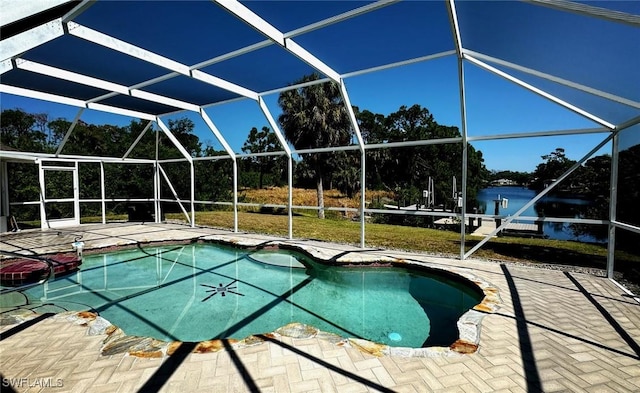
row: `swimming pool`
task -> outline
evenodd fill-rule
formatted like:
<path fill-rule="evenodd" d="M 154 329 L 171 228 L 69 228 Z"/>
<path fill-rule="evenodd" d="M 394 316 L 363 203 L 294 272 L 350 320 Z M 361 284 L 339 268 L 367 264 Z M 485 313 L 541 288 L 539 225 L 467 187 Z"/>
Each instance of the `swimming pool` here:
<path fill-rule="evenodd" d="M 147 247 L 85 256 L 80 270 L 24 292 L 34 301 L 53 303 L 69 309 L 92 309 L 129 335 L 148 336 L 167 341 L 202 341 L 217 338 L 244 338 L 253 334 L 268 333 L 292 322 L 303 323 L 344 337 L 359 338 L 391 346 L 414 347 L 449 345 L 459 337 L 456 323 L 462 314 L 481 301 L 483 293 L 470 284 L 438 273 L 397 267 L 355 267 L 325 266 L 300 253 L 286 250 L 247 250 L 207 243 L 195 243 L 182 245 Z"/>

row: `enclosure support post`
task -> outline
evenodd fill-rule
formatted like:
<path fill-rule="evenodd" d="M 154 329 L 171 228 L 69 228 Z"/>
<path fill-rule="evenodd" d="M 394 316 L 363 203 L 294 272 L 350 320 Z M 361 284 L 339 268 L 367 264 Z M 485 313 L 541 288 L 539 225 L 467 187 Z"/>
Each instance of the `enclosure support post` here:
<path fill-rule="evenodd" d="M 154 172 L 154 195 L 155 217 L 155 223 L 159 223 L 162 213 L 160 199 L 160 169 L 158 160 L 159 156 L 159 134 L 160 130 L 156 129 L 155 153 Z"/>
<path fill-rule="evenodd" d="M 237 202 L 238 166 L 236 156 L 233 150 L 224 138 L 218 129 L 203 108 L 200 108 L 200 115 L 210 129 L 223 147 L 230 157 L 232 161 L 233 169 L 233 200 L 234 222 L 234 232 L 238 233 L 238 207 Z"/>
<path fill-rule="evenodd" d="M 617 202 L 618 170 L 619 148 L 619 137 L 617 133 L 613 135 L 612 144 L 611 166 L 610 185 L 610 194 L 609 215 L 608 234 L 607 257 L 607 278 L 613 278 L 615 261 L 615 238 L 616 228 L 613 222 L 617 221 Z"/>
<path fill-rule="evenodd" d="M 76 225 L 79 225 L 81 221 L 80 200 L 79 170 L 79 164 L 77 160 L 74 163 L 75 170 L 73 172 L 73 195 L 74 203 L 73 201 L 74 209 L 74 220 L 76 223 Z"/>
<path fill-rule="evenodd" d="M 42 161 L 38 160 L 39 183 L 40 191 L 40 209 L 41 225 L 41 229 L 50 228 L 48 220 L 46 215 L 45 200 L 45 195 L 44 180 L 45 182 L 44 171 Z"/>
<path fill-rule="evenodd" d="M 292 216 L 293 194 L 293 159 L 290 154 L 288 157 L 288 237 L 290 240 L 293 239 L 293 223 Z"/>
<path fill-rule="evenodd" d="M 292 153 L 290 148 L 286 141 L 286 139 L 283 134 L 268 108 L 263 98 L 259 96 L 257 101 L 262 111 L 286 154 L 288 161 L 288 232 L 289 240 L 293 238 L 292 209 L 293 201 L 293 168 Z"/>
<path fill-rule="evenodd" d="M 102 224 L 106 224 L 106 214 L 105 193 L 106 195 L 105 188 L 105 179 L 104 162 L 100 160 L 100 174 L 101 196 L 101 204 L 102 220 Z"/>
<path fill-rule="evenodd" d="M 353 107 L 351 104 L 349 96 L 343 78 L 340 78 L 339 85 L 344 104 L 361 152 L 361 183 L 360 218 L 360 244 L 361 248 L 365 248 L 365 205 L 366 197 L 365 193 L 366 189 L 365 155 L 365 145 Z"/>
<path fill-rule="evenodd" d="M 190 177 L 191 177 L 190 181 L 191 201 L 190 199 L 191 209 L 191 228 L 195 227 L 195 176 L 194 161 L 190 161 Z"/>
<path fill-rule="evenodd" d="M 10 218 L 12 214 L 10 211 L 10 207 L 8 181 L 8 176 L 7 163 L 4 161 L 0 161 L 0 216 Z"/>
<path fill-rule="evenodd" d="M 466 226 L 467 218 L 466 214 L 467 206 L 467 189 L 468 173 L 467 169 L 468 161 L 468 143 L 465 141 L 462 146 L 462 176 L 461 183 L 462 189 L 461 191 L 462 195 L 461 218 L 461 224 L 460 235 L 461 239 L 460 246 L 460 259 L 465 259 Z M 457 201 L 453 202 L 457 205 Z"/>
<path fill-rule="evenodd" d="M 361 248 L 365 248 L 365 238 L 366 234 L 365 227 L 366 222 L 365 218 L 366 198 L 365 191 L 366 193 L 366 166 L 365 168 L 366 160 L 366 150 L 362 148 L 361 155 L 361 191 L 360 206 L 361 204 L 360 213 L 360 222 L 361 226 L 360 237 L 360 244 Z"/>
<path fill-rule="evenodd" d="M 238 163 L 235 158 L 233 161 L 233 199 L 234 221 L 234 230 L 233 228 L 234 233 L 238 233 L 238 196 L 237 198 L 238 190 Z"/>
<path fill-rule="evenodd" d="M 466 228 L 467 192 L 468 170 L 467 172 L 468 154 L 468 140 L 466 122 L 466 107 L 465 92 L 463 54 L 462 38 L 460 32 L 455 4 L 454 0 L 448 0 L 447 5 L 451 28 L 455 43 L 458 69 L 459 94 L 461 122 L 462 144 L 462 168 L 461 190 L 462 198 L 461 215 L 460 244 L 460 260 L 466 259 L 465 250 Z M 458 195 L 452 195 L 455 207 L 458 203 Z"/>
<path fill-rule="evenodd" d="M 461 126 L 462 128 L 462 168 L 461 191 L 462 195 L 461 218 L 461 224 L 460 235 L 461 239 L 460 246 L 460 259 L 465 260 L 466 226 L 467 199 L 468 165 L 468 150 L 469 144 L 467 138 L 466 115 L 466 104 L 464 78 L 464 66 L 462 58 L 458 57 L 458 72 L 460 87 Z M 453 202 L 457 205 L 457 201 Z"/>

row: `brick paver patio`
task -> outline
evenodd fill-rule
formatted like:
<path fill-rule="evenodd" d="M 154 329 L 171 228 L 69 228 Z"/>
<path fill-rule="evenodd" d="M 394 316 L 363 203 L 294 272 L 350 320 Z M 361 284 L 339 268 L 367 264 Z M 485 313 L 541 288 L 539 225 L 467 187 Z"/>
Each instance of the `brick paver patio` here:
<path fill-rule="evenodd" d="M 193 346 L 185 344 L 172 355 L 154 359 L 140 358 L 123 354 L 103 356 L 100 351 L 105 335 L 87 335 L 87 327 L 48 315 L 29 322 L 1 326 L 0 371 L 2 375 L 2 391 L 56 392 L 133 392 L 138 391 L 191 392 L 418 392 L 443 391 L 450 392 L 550 392 L 561 391 L 584 392 L 640 392 L 640 304 L 609 279 L 589 275 L 472 260 L 463 261 L 402 252 L 374 250 L 370 252 L 466 269 L 497 287 L 503 302 L 497 312 L 485 316 L 482 323 L 479 352 L 451 357 L 413 358 L 369 355 L 355 348 L 335 345 L 321 339 L 268 338 L 260 345 L 211 353 L 192 353 Z M 213 234 L 224 234 L 238 239 L 249 238 L 274 239 L 266 236 L 235 234 L 218 230 L 167 224 L 111 224 L 107 225 L 87 225 L 67 231 L 25 231 L 1 236 L 0 246 L 3 251 L 39 254 L 69 250 L 76 234 L 81 234 L 87 248 L 113 246 L 152 241 L 190 239 Z M 325 252 L 344 253 L 357 248 L 314 241 L 314 247 L 325 247 Z"/>

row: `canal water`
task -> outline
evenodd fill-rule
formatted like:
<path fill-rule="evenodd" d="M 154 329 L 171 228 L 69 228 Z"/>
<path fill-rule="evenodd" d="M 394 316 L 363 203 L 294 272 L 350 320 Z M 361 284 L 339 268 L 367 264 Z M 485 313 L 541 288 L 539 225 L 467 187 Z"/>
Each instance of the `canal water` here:
<path fill-rule="evenodd" d="M 552 195 L 546 195 L 525 211 L 521 216 L 540 217 L 583 218 L 594 218 L 585 216 L 585 210 L 593 203 L 588 200 L 576 197 Z M 527 203 L 536 196 L 536 192 L 523 187 L 507 186 L 491 187 L 480 190 L 477 197 L 481 210 L 488 214 L 494 214 L 495 206 L 494 199 L 508 198 L 508 208 L 500 208 L 500 215 L 511 215 L 515 213 Z M 586 235 L 576 236 L 572 230 L 569 223 L 559 223 L 545 222 L 543 229 L 544 233 L 549 239 L 568 240 L 575 240 L 585 242 L 602 242 L 592 236 Z"/>

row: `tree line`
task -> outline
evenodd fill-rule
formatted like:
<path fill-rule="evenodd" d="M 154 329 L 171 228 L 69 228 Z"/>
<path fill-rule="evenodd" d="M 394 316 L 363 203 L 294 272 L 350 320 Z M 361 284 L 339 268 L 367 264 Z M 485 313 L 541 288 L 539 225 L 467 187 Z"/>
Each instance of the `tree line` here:
<path fill-rule="evenodd" d="M 385 115 L 353 107 L 364 144 L 374 147 L 365 150 L 366 182 L 368 189 L 393 191 L 402 205 L 419 203 L 432 178 L 436 205 L 453 210 L 457 201 L 454 191 L 462 188 L 462 143 L 456 142 L 462 135 L 457 127 L 438 124 L 427 108 L 414 105 L 401 107 L 395 112 Z M 308 84 L 320 78 L 315 73 L 295 82 L 307 86 L 282 92 L 277 100 L 282 112 L 278 119 L 286 141 L 298 151 L 317 148 L 328 148 L 356 144 L 356 136 L 338 86 L 334 83 Z M 318 207 L 324 207 L 323 190 L 334 188 L 349 196 L 357 194 L 361 187 L 361 154 L 359 150 L 326 150 L 316 153 L 302 153 L 295 157 L 293 168 L 294 187 L 317 189 Z M 31 114 L 19 109 L 7 109 L 1 113 L 0 140 L 4 149 L 11 148 L 23 151 L 54 153 L 64 138 L 71 124 L 67 119 L 49 119 L 46 114 Z M 268 154 L 283 150 L 273 130 L 265 126 L 250 129 L 242 149 L 243 153 L 263 153 L 257 156 L 244 157 L 238 160 L 239 186 L 249 188 L 287 185 L 288 163 L 284 154 Z M 561 148 L 541 157 L 542 161 L 532 173 L 506 171 L 490 173 L 485 166 L 482 152 L 467 145 L 467 205 L 470 212 L 477 206 L 476 193 L 493 179 L 508 178 L 539 191 L 574 164 Z M 87 124 L 79 120 L 64 147 L 61 154 L 121 157 L 147 126 L 145 121 L 133 120 L 125 126 Z M 590 218 L 608 218 L 610 157 L 605 155 L 591 158 L 557 188 L 557 192 L 571 192 L 589 197 L 595 201 L 584 214 Z M 105 168 L 107 198 L 151 198 L 153 194 L 152 165 L 108 164 Z M 197 180 L 194 199 L 204 201 L 232 201 L 233 166 L 230 159 L 195 160 L 194 168 Z M 639 181 L 638 147 L 620 152 L 621 176 L 625 179 L 619 186 L 619 212 L 636 224 L 640 218 L 631 201 L 638 200 Z M 37 168 L 33 164 L 10 163 L 9 190 L 12 201 L 39 200 Z M 168 128 L 192 157 L 214 157 L 228 154 L 204 145 L 194 133 L 195 124 L 187 118 L 168 121 Z M 182 157 L 169 139 L 161 133 L 156 153 L 156 133 L 146 132 L 128 157 L 168 159 Z M 161 198 L 172 198 L 174 192 L 185 200 L 190 193 L 190 169 L 188 163 L 163 163 L 163 168 L 173 187 L 161 181 Z M 100 167 L 96 164 L 83 164 L 79 169 L 82 199 L 100 198 Z M 405 146 L 413 142 L 438 139 L 446 143 Z M 61 191 L 68 187 L 62 179 L 52 179 Z M 583 227 L 575 225 L 575 231 L 592 231 L 593 226 Z M 100 206 L 89 207 L 82 214 L 90 214 Z M 403 221 L 417 218 L 386 218 Z M 126 208 L 116 204 L 115 211 Z M 319 217 L 324 217 L 323 209 L 319 209 Z"/>
<path fill-rule="evenodd" d="M 366 182 L 369 189 L 393 190 L 407 204 L 415 203 L 427 187 L 430 177 L 434 178 L 436 199 L 442 206 L 453 204 L 453 177 L 457 178 L 457 186 L 461 188 L 462 149 L 459 143 L 447 143 L 385 149 L 368 149 L 366 153 Z M 278 120 L 287 142 L 297 150 L 338 147 L 355 143 L 355 134 L 338 85 L 334 83 L 319 83 L 281 93 L 278 102 L 282 110 Z M 460 138 L 458 127 L 439 125 L 427 108 L 414 105 L 410 107 L 403 106 L 387 116 L 354 107 L 363 141 L 369 145 L 446 138 Z M 324 207 L 323 188 L 337 189 L 349 196 L 354 196 L 361 188 L 361 155 L 358 149 L 299 154 L 294 161 L 294 187 L 317 188 L 318 207 Z M 1 139 L 4 146 L 24 151 L 54 153 L 65 136 L 72 123 L 65 119 L 49 119 L 46 114 L 29 114 L 17 108 L 2 111 Z M 122 157 L 148 123 L 140 120 L 133 120 L 126 126 L 87 124 L 79 120 L 62 149 L 62 154 Z M 153 195 L 152 182 L 153 168 L 149 165 L 110 164 L 105 166 L 107 198 L 147 198 Z M 286 157 L 281 154 L 246 157 L 238 160 L 239 186 L 252 188 L 287 185 L 288 164 Z M 208 180 L 197 182 L 195 199 L 204 201 L 231 200 L 233 167 L 230 160 L 199 161 L 194 162 L 196 178 Z M 39 200 L 36 166 L 11 163 L 10 187 L 11 200 Z M 204 145 L 194 133 L 194 123 L 187 118 L 168 121 L 168 128 L 193 157 L 209 157 L 227 154 Z M 245 153 L 269 153 L 283 150 L 274 132 L 266 127 L 251 129 L 241 150 Z M 166 163 L 163 168 L 173 185 L 173 191 L 162 181 L 161 196 L 170 197 L 174 190 L 180 196 L 190 195 L 189 165 L 181 163 Z M 481 153 L 470 146 L 468 150 L 469 175 L 468 194 L 472 201 L 488 175 Z M 80 171 L 82 198 L 99 198 L 99 165 L 83 164 Z M 128 155 L 132 158 L 156 158 L 155 133 L 147 132 Z M 161 134 L 157 155 L 160 160 L 182 157 L 170 140 Z M 306 83 L 319 79 L 318 74 L 311 74 L 294 83 Z M 324 216 L 323 210 L 319 209 L 319 218 Z M 60 179 L 59 188 L 65 187 Z M 16 176 L 20 173 L 31 176 Z"/>

